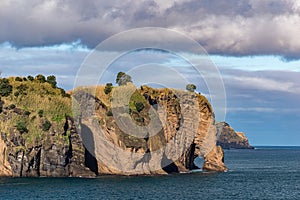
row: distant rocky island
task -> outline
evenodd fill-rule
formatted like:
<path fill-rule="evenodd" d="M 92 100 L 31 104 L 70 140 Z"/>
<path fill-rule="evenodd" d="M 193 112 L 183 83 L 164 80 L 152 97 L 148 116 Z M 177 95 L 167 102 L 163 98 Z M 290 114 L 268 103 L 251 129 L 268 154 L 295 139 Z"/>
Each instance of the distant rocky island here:
<path fill-rule="evenodd" d="M 221 145 L 225 148 L 238 147 L 250 147 L 241 134 L 234 134 L 224 123 L 215 125 L 215 120 L 211 105 L 203 95 L 189 91 L 175 91 L 167 88 L 157 89 L 146 86 L 136 88 L 128 104 L 129 116 L 138 126 L 144 126 L 150 123 L 148 111 L 153 106 L 160 104 L 165 111 L 164 116 L 166 120 L 164 127 L 159 133 L 153 136 L 146 135 L 141 138 L 125 134 L 118 126 L 113 116 L 111 101 L 113 92 L 121 92 L 134 86 L 129 82 L 113 88 L 111 83 L 101 86 L 77 88 L 68 93 L 56 86 L 56 80 L 55 76 L 44 77 L 42 74 L 37 76 L 0 78 L 0 176 L 27 177 L 93 177 L 103 174 L 136 175 L 163 174 L 185 172 L 200 168 L 194 164 L 194 159 L 199 156 L 203 156 L 204 160 L 203 170 L 212 171 L 226 171 L 227 169 L 224 163 L 224 154 Z M 114 164 L 118 165 L 120 159 L 131 160 L 126 164 L 128 169 L 139 169 L 138 172 L 129 170 L 125 172 L 108 165 L 97 158 L 97 146 L 92 149 L 85 146 L 83 140 L 90 138 L 95 139 L 93 123 L 98 123 L 101 127 L 106 138 L 116 147 L 128 152 L 124 157 L 118 157 L 107 150 L 107 157 Z M 192 144 L 186 147 L 178 159 L 164 158 L 167 152 L 159 151 L 167 144 L 171 144 L 169 151 L 176 155 L 176 150 L 188 141 Z M 161 169 L 154 168 L 148 163 L 155 162 L 162 162 L 167 159 L 172 161 L 166 166 L 162 165 Z M 199 118 L 198 127 L 192 138 L 188 138 L 190 128 L 195 125 L 195 117 Z M 91 101 L 95 103 L 95 115 L 91 116 L 85 112 Z M 72 103 L 75 99 L 79 104 L 77 116 L 72 109 Z M 217 130 L 222 132 L 217 145 L 214 143 Z M 145 154 L 149 155 L 147 159 L 133 156 L 134 153 Z M 76 121 L 80 115 L 80 121 Z M 229 142 L 225 142 L 226 138 Z"/>
<path fill-rule="evenodd" d="M 249 143 L 247 138 L 244 133 L 240 132 L 236 132 L 228 123 L 224 122 L 220 122 L 216 123 L 218 139 L 217 137 L 217 145 L 221 146 L 224 149 L 255 149 Z"/>

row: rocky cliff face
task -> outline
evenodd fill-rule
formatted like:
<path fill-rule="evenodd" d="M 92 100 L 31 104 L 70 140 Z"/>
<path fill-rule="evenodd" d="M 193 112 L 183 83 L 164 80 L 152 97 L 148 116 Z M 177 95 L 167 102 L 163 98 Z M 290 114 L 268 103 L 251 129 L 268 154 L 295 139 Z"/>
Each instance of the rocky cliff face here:
<path fill-rule="evenodd" d="M 240 132 L 236 132 L 228 123 L 224 122 L 219 122 L 216 124 L 217 130 L 218 136 L 219 136 L 217 140 L 217 144 L 221 146 L 222 148 L 227 149 L 233 148 L 236 149 L 251 149 L 255 148 L 251 146 L 250 145 L 247 138 L 244 133 Z"/>
<path fill-rule="evenodd" d="M 90 90 L 80 89 L 72 93 L 79 104 L 78 109 L 78 114 L 70 118 L 71 99 L 60 95 L 60 90 L 53 88 L 46 83 L 31 82 L 27 81 L 22 83 L 10 81 L 14 89 L 10 96 L 2 98 L 1 102 L 0 123 L 0 176 L 17 176 L 36 177 L 40 176 L 53 177 L 63 177 L 68 176 L 81 177 L 91 177 L 103 174 L 120 174 L 124 175 L 143 174 L 164 174 L 197 169 L 193 161 L 198 155 L 205 158 L 204 170 L 223 171 L 227 170 L 223 162 L 223 152 L 221 148 L 216 146 L 216 129 L 212 109 L 206 98 L 198 94 L 167 89 L 154 89 L 147 87 L 138 88 L 127 87 L 135 90 L 126 98 L 126 88 L 116 87 L 109 95 L 103 92 L 104 87 L 98 87 L 94 93 Z M 129 99 L 125 107 L 120 105 L 125 103 L 112 100 L 117 95 L 125 95 L 123 99 Z M 13 95 L 17 90 L 21 95 Z M 92 113 L 87 111 L 94 108 Z"/>
<path fill-rule="evenodd" d="M 138 90 L 133 86 L 128 85 L 115 88 L 110 98 L 114 99 L 121 96 L 122 102 L 112 102 L 107 105 L 98 97 L 87 94 L 83 91 L 78 91 L 74 95 L 81 107 L 82 115 L 81 122 L 84 128 L 80 132 L 85 137 L 94 138 L 85 142 L 92 148 L 87 147 L 98 160 L 98 164 L 99 174 L 161 174 L 177 172 L 186 172 L 190 170 L 199 168 L 194 163 L 194 159 L 198 156 L 203 156 L 206 162 L 204 170 L 223 171 L 227 170 L 223 162 L 223 152 L 220 147 L 216 147 L 216 129 L 212 109 L 206 98 L 198 94 L 187 92 L 168 89 L 155 89 L 144 86 Z M 86 112 L 91 107 L 97 108 L 95 113 Z M 143 103 L 142 109 L 138 110 L 136 105 Z M 130 91 L 128 97 L 126 97 L 126 90 Z M 155 109 L 156 114 L 150 109 Z M 92 102 L 96 102 L 94 106 Z"/>
<path fill-rule="evenodd" d="M 9 78 L 9 85 L 1 88 L 2 94 L 4 90 L 6 93 L 1 97 L 0 106 L 0 176 L 11 176 L 18 177 L 22 176 L 29 177 L 37 177 L 41 176 L 54 177 L 77 176 L 95 176 L 96 160 L 93 167 L 93 160 L 89 158 L 89 154 L 86 152 L 81 139 L 74 126 L 74 122 L 70 116 L 71 112 L 71 100 L 61 89 L 54 87 L 48 83 L 35 80 L 20 79 L 16 82 L 14 78 Z M 11 87 L 11 90 L 6 89 Z"/>
<path fill-rule="evenodd" d="M 0 175 L 3 176 L 12 176 L 12 170 L 10 164 L 7 159 L 7 148 L 6 144 L 2 139 L 1 137 L 0 140 Z"/>
<path fill-rule="evenodd" d="M 219 169 L 226 169 L 226 167 L 224 164 L 224 153 L 222 147 L 218 146 L 215 146 L 208 154 L 204 156 L 205 163 L 204 161 L 203 168 L 204 170 L 213 171 L 219 171 Z"/>
<path fill-rule="evenodd" d="M 66 117 L 62 129 L 54 127 L 45 134 L 43 138 L 35 138 L 35 141 L 30 142 L 25 138 L 27 134 L 35 134 L 33 133 L 19 133 L 15 128 L 11 128 L 11 132 L 7 133 L 2 132 L 0 139 L 0 176 L 11 176 L 18 177 L 22 176 L 29 177 L 37 177 L 41 176 L 52 177 L 57 177 L 74 176 L 78 177 L 82 176 L 87 177 L 92 177 L 96 175 L 92 170 L 85 165 L 86 158 L 85 157 L 85 149 L 70 117 Z M 14 111 L 8 111 L 7 114 L 10 115 Z"/>

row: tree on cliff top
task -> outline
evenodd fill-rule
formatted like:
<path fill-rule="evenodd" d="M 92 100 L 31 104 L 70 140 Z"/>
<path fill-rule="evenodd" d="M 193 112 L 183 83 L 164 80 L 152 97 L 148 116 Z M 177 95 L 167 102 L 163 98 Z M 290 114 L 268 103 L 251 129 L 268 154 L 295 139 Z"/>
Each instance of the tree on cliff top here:
<path fill-rule="evenodd" d="M 36 76 L 35 79 L 40 82 L 43 83 L 47 82 L 46 81 L 45 75 L 44 77 L 42 74 L 40 74 Z"/>
<path fill-rule="evenodd" d="M 112 90 L 113 86 L 112 87 L 112 83 L 107 83 L 104 89 L 105 94 L 109 94 Z"/>
<path fill-rule="evenodd" d="M 187 84 L 186 86 L 186 90 L 192 92 L 194 92 L 196 90 L 196 86 L 193 84 Z"/>
<path fill-rule="evenodd" d="M 119 72 L 117 75 L 116 82 L 119 86 L 124 85 L 125 85 L 129 82 L 132 82 L 132 80 L 131 76 L 123 72 Z"/>
<path fill-rule="evenodd" d="M 54 75 L 51 75 L 47 77 L 47 81 L 50 85 L 51 84 L 52 87 L 55 88 L 56 88 L 57 85 L 56 78 Z"/>

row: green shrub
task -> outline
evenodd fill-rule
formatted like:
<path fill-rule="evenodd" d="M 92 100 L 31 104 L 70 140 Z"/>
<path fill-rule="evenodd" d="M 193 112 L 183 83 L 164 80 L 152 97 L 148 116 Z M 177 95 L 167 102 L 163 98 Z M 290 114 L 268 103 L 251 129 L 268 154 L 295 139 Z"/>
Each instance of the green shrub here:
<path fill-rule="evenodd" d="M 72 96 L 70 94 L 66 93 L 64 89 L 60 88 L 58 88 L 60 91 L 62 97 L 66 97 L 69 98 Z"/>
<path fill-rule="evenodd" d="M 46 120 L 42 125 L 42 129 L 43 131 L 47 131 L 51 128 L 51 124 L 50 121 Z"/>
<path fill-rule="evenodd" d="M 123 72 L 119 72 L 117 75 L 116 82 L 119 86 L 124 85 L 125 85 L 129 82 L 132 82 L 132 80 L 131 76 L 130 76 L 127 74 Z"/>
<path fill-rule="evenodd" d="M 37 118 L 36 117 L 35 115 L 33 116 L 32 116 L 30 120 L 33 121 Z"/>
<path fill-rule="evenodd" d="M 38 115 L 40 118 L 43 117 L 44 111 L 43 110 L 39 110 L 38 113 Z"/>
<path fill-rule="evenodd" d="M 104 89 L 105 94 L 109 94 L 112 90 L 113 86 L 112 88 L 112 83 L 107 83 Z"/>
<path fill-rule="evenodd" d="M 25 77 L 23 77 L 23 81 L 27 81 L 27 78 Z"/>
<path fill-rule="evenodd" d="M 14 96 L 18 97 L 20 93 L 17 91 L 14 93 Z"/>
<path fill-rule="evenodd" d="M 71 95 L 67 93 L 65 93 L 61 96 L 68 98 L 71 98 Z"/>
<path fill-rule="evenodd" d="M 113 114 L 111 110 L 110 109 L 107 113 L 107 116 L 113 116 Z"/>
<path fill-rule="evenodd" d="M 25 114 L 27 116 L 28 116 L 32 113 L 29 111 L 25 111 L 24 115 Z"/>
<path fill-rule="evenodd" d="M 192 92 L 194 92 L 196 90 L 196 86 L 193 84 L 187 84 L 186 86 L 186 90 Z"/>
<path fill-rule="evenodd" d="M 45 76 L 44 76 L 40 74 L 36 76 L 35 79 L 40 82 L 43 83 L 47 82 L 46 81 L 46 80 Z"/>
<path fill-rule="evenodd" d="M 136 118 L 135 116 L 135 121 L 138 122 L 143 123 L 144 122 L 144 118 L 139 116 L 137 116 Z"/>
<path fill-rule="evenodd" d="M 12 104 L 8 106 L 10 107 L 8 108 L 13 109 L 17 107 L 13 104 Z"/>
<path fill-rule="evenodd" d="M 23 133 L 28 133 L 28 128 L 27 130 L 26 123 L 23 121 L 18 121 L 16 125 L 17 130 L 22 134 Z"/>
<path fill-rule="evenodd" d="M 27 79 L 30 81 L 33 81 L 34 79 L 34 77 L 29 75 L 28 77 L 27 75 Z"/>
<path fill-rule="evenodd" d="M 54 88 L 56 88 L 57 85 L 56 78 L 54 75 L 51 75 L 47 77 L 47 82 Z"/>
<path fill-rule="evenodd" d="M 15 81 L 22 82 L 24 80 L 20 77 L 17 77 L 16 76 Z"/>
<path fill-rule="evenodd" d="M 144 104 L 141 102 L 135 102 L 135 106 L 137 111 L 139 112 L 143 110 L 144 108 Z"/>
<path fill-rule="evenodd" d="M 0 80 L 0 95 L 4 97 L 5 97 L 9 96 L 12 92 L 12 87 L 9 83 L 9 80 L 5 78 L 1 79 Z"/>
<path fill-rule="evenodd" d="M 27 85 L 22 84 L 16 87 L 17 91 L 18 93 L 19 91 L 19 94 L 27 95 L 27 91 L 28 87 Z"/>
<path fill-rule="evenodd" d="M 122 76 L 126 75 L 125 74 L 124 72 L 120 72 L 117 74 L 116 81 L 117 85 L 118 84 Z"/>

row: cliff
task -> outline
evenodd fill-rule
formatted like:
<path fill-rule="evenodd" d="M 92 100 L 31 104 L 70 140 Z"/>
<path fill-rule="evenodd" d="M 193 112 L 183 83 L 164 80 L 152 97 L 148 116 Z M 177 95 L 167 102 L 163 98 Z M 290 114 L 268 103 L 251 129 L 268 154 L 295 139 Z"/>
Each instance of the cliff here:
<path fill-rule="evenodd" d="M 218 137 L 217 141 L 217 145 L 220 145 L 222 148 L 227 149 L 232 149 L 230 148 L 237 149 L 255 149 L 249 143 L 247 138 L 244 133 L 240 132 L 236 132 L 228 123 L 224 122 L 219 122 L 216 124 Z"/>
<path fill-rule="evenodd" d="M 53 177 L 64 176 L 83 176 L 87 177 L 96 175 L 85 164 L 85 149 L 72 121 L 71 98 L 66 95 L 63 90 L 51 86 L 51 84 L 37 80 L 18 79 L 9 78 L 9 84 L 1 88 L 1 92 L 11 86 L 12 90 L 1 97 L 0 110 L 0 176 L 15 176 L 13 177 L 26 176 L 34 177 L 41 176 Z"/>
<path fill-rule="evenodd" d="M 226 171 L 227 169 L 223 162 L 223 152 L 221 148 L 216 146 L 216 130 L 212 107 L 204 96 L 195 93 L 169 89 L 165 88 L 161 89 L 156 89 L 145 86 L 138 89 L 132 84 L 127 84 L 129 85 L 116 87 L 109 94 L 105 95 L 103 87 L 94 88 L 94 92 L 83 89 L 76 90 L 73 95 L 79 105 L 82 113 L 80 118 L 81 124 L 84 128 L 80 131 L 82 136 L 94 139 L 86 141 L 88 150 L 97 158 L 98 162 L 99 173 L 110 174 L 161 174 L 177 172 L 186 172 L 198 168 L 194 163 L 194 159 L 198 156 L 203 156 L 205 160 L 205 170 L 220 171 Z M 91 112 L 89 108 L 95 108 L 95 112 Z M 90 93 L 95 93 L 95 97 Z"/>
<path fill-rule="evenodd" d="M 135 88 L 128 101 L 128 105 L 124 107 L 118 106 L 121 102 L 113 101 L 114 95 L 126 95 L 126 88 L 134 87 L 114 87 L 110 93 L 106 94 L 103 87 L 78 88 L 72 92 L 73 97 L 73 106 L 78 104 L 77 108 L 72 107 L 72 98 L 61 89 L 55 87 L 49 83 L 38 79 L 31 80 L 10 78 L 9 83 L 11 91 L 2 95 L 0 105 L 0 176 L 52 176 L 57 177 L 74 176 L 91 177 L 103 174 L 120 174 L 124 175 L 141 174 L 163 174 L 197 169 L 193 161 L 199 155 L 204 157 L 205 161 L 203 169 L 214 171 L 227 171 L 223 161 L 223 152 L 221 148 L 216 146 L 216 129 L 212 109 L 206 98 L 198 94 L 168 89 L 154 89 L 147 87 Z M 96 111 L 92 113 L 88 112 L 90 105 Z M 131 129 L 128 123 L 135 126 Z"/>

